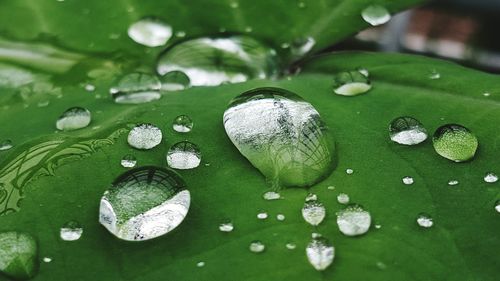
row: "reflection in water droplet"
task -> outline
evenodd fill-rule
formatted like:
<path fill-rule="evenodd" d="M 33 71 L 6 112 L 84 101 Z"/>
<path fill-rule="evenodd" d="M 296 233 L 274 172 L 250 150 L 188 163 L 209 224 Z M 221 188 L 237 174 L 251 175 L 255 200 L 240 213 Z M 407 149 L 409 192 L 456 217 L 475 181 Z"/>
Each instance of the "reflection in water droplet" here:
<path fill-rule="evenodd" d="M 13 144 L 11 140 L 5 140 L 1 142 L 0 143 L 0 151 L 3 151 L 11 149 L 13 146 Z"/>
<path fill-rule="evenodd" d="M 455 186 L 459 184 L 459 181 L 457 180 L 449 180 L 448 183 L 449 186 Z"/>
<path fill-rule="evenodd" d="M 29 234 L 12 231 L 10 232 L 6 232 L 0 233 L 0 271 L 10 277 L 23 280 L 25 279 L 29 279 L 35 276 L 37 267 L 37 244 L 34 238 Z"/>
<path fill-rule="evenodd" d="M 76 221 L 67 221 L 60 229 L 60 238 L 65 241 L 75 241 L 79 239 L 83 233 L 83 229 L 80 224 Z"/>
<path fill-rule="evenodd" d="M 173 145 L 169 150 L 166 157 L 168 166 L 175 169 L 192 169 L 198 167 L 201 161 L 201 152 L 196 144 L 186 141 L 182 141 Z"/>
<path fill-rule="evenodd" d="M 244 93 L 234 99 L 224 114 L 224 126 L 227 134 L 233 143 L 244 156 L 269 179 L 277 186 L 309 186 L 328 176 L 333 168 L 333 155 L 334 145 L 326 127 L 315 108 L 295 94 L 282 89 L 274 88 L 259 88 Z"/>
<path fill-rule="evenodd" d="M 250 251 L 256 253 L 260 253 L 264 251 L 265 249 L 265 245 L 260 241 L 257 240 L 252 242 L 251 243 L 249 247 Z"/>
<path fill-rule="evenodd" d="M 263 198 L 266 200 L 276 200 L 281 198 L 280 194 L 277 192 L 272 191 L 268 191 L 263 194 Z"/>
<path fill-rule="evenodd" d="M 368 23 L 373 26 L 378 26 L 387 23 L 391 18 L 391 16 L 389 12 L 385 7 L 378 5 L 371 5 L 367 7 L 362 11 L 362 18 Z"/>
<path fill-rule="evenodd" d="M 239 7 L 239 3 L 235 1 L 234 1 L 230 3 L 230 7 L 234 9 L 238 8 Z"/>
<path fill-rule="evenodd" d="M 73 107 L 66 110 L 58 119 L 56 123 L 56 129 L 61 130 L 68 131 L 75 130 L 87 127 L 91 121 L 91 113 L 87 109 L 80 107 Z"/>
<path fill-rule="evenodd" d="M 339 193 L 337 197 L 337 201 L 341 204 L 348 204 L 350 200 L 349 195 L 344 193 Z"/>
<path fill-rule="evenodd" d="M 361 235 L 367 232 L 371 224 L 371 217 L 370 213 L 364 210 L 361 206 L 357 205 L 351 205 L 337 213 L 337 224 L 340 230 L 344 235 L 351 236 L 356 236 Z"/>
<path fill-rule="evenodd" d="M 326 214 L 326 210 L 323 204 L 317 201 L 311 200 L 313 201 L 306 201 L 302 209 L 302 215 L 305 221 L 310 224 L 314 226 L 316 226 L 320 224 L 323 220 L 324 219 Z"/>
<path fill-rule="evenodd" d="M 224 38 L 199 38 L 178 43 L 167 49 L 161 55 L 158 60 L 157 70 L 160 75 L 164 75 L 169 72 L 174 71 L 182 71 L 188 76 L 192 85 L 197 86 L 213 86 L 228 82 L 233 83 L 243 82 L 252 79 L 257 78 L 262 79 L 270 77 L 274 77 L 277 71 L 275 52 L 254 39 L 246 36 L 235 36 Z"/>
<path fill-rule="evenodd" d="M 320 271 L 324 270 L 329 267 L 332 263 L 334 259 L 335 255 L 335 250 L 332 244 L 329 243 L 327 239 L 320 237 L 319 238 L 315 238 L 307 245 L 306 250 L 306 254 L 309 262 L 316 270 Z"/>
<path fill-rule="evenodd" d="M 172 71 L 167 73 L 160 78 L 161 82 L 161 89 L 167 91 L 178 91 L 183 90 L 190 87 L 190 80 L 189 78 L 184 72 L 180 71 Z"/>
<path fill-rule="evenodd" d="M 151 239 L 166 234 L 178 226 L 184 219 L 189 209 L 191 198 L 183 179 L 172 170 L 156 167 L 146 166 L 127 171 L 117 178 L 101 198 L 99 222 L 118 238 L 129 241 Z"/>
<path fill-rule="evenodd" d="M 161 143 L 162 137 L 162 133 L 160 129 L 152 124 L 145 123 L 137 125 L 129 132 L 128 137 L 128 141 L 129 145 L 135 148 L 139 149 L 143 149 L 145 150 L 153 148 Z"/>
<path fill-rule="evenodd" d="M 123 156 L 120 163 L 122 167 L 128 168 L 132 168 L 136 166 L 137 162 L 137 160 L 135 156 L 131 154 L 126 154 L 128 155 Z"/>
<path fill-rule="evenodd" d="M 420 213 L 417 218 L 417 222 L 419 226 L 425 228 L 429 228 L 433 226 L 433 220 L 431 216 L 425 213 Z"/>
<path fill-rule="evenodd" d="M 372 87 L 369 79 L 358 71 L 352 71 L 348 72 L 342 72 L 335 75 L 333 81 L 333 90 L 336 94 L 346 96 L 354 96 L 358 95 L 363 94 L 369 91 Z"/>
<path fill-rule="evenodd" d="M 192 120 L 189 116 L 185 115 L 178 115 L 173 121 L 173 128 L 176 132 L 185 133 L 190 132 L 192 129 L 194 124 Z"/>
<path fill-rule="evenodd" d="M 267 219 L 268 216 L 267 212 L 261 212 L 257 214 L 257 218 L 261 220 Z"/>
<path fill-rule="evenodd" d="M 428 135 L 426 130 L 422 124 L 416 119 L 408 116 L 400 117 L 393 119 L 389 126 L 390 137 L 392 141 L 400 144 L 407 145 L 415 145 L 420 143 L 426 140 Z"/>
<path fill-rule="evenodd" d="M 406 176 L 407 177 L 403 177 L 402 182 L 406 185 L 412 185 L 414 183 L 414 179 L 412 177 Z"/>
<path fill-rule="evenodd" d="M 436 152 L 443 157 L 456 162 L 461 162 L 469 160 L 473 158 L 476 152 L 478 145 L 478 140 L 468 129 L 460 125 L 454 124 L 447 124 L 437 129 L 433 137 L 433 145 Z"/>
<path fill-rule="evenodd" d="M 233 223 L 231 221 L 227 221 L 222 223 L 219 225 L 219 230 L 222 232 L 229 232 L 233 231 L 234 227 Z"/>
<path fill-rule="evenodd" d="M 288 243 L 285 245 L 287 249 L 292 250 L 296 249 L 296 244 L 294 243 Z"/>
<path fill-rule="evenodd" d="M 172 28 L 168 25 L 164 23 L 157 19 L 151 18 L 144 18 L 132 24 L 128 29 L 128 34 L 131 39 L 137 43 L 150 47 L 156 47 L 160 46 L 165 45 L 172 35 Z"/>
<path fill-rule="evenodd" d="M 136 73 L 131 73 L 124 76 L 118 81 L 114 87 L 110 88 L 110 93 L 115 102 L 121 104 L 138 104 L 150 102 L 161 98 L 160 90 L 162 85 L 158 77 L 146 73 L 134 72 Z"/>
<path fill-rule="evenodd" d="M 484 181 L 487 183 L 494 183 L 498 181 L 498 177 L 495 173 L 491 172 L 488 172 L 484 177 Z"/>

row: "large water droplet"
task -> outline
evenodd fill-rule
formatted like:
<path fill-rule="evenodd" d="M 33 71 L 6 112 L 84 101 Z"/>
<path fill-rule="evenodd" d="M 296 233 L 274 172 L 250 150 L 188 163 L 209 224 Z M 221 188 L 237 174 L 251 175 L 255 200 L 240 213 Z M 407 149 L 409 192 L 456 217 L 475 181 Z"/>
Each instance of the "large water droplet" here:
<path fill-rule="evenodd" d="M 167 91 L 178 91 L 183 90 L 190 87 L 190 80 L 189 78 L 184 72 L 180 71 L 172 71 L 163 75 L 160 79 L 162 84 L 161 89 Z"/>
<path fill-rule="evenodd" d="M 333 142 L 324 123 L 315 108 L 295 94 L 282 89 L 274 88 L 259 88 L 244 93 L 234 99 L 224 114 L 224 126 L 227 134 L 233 143 L 246 158 L 269 179 L 276 185 L 293 186 L 309 186 L 328 176 L 333 168 Z"/>
<path fill-rule="evenodd" d="M 75 130 L 87 127 L 91 121 L 91 115 L 90 111 L 84 108 L 80 107 L 73 107 L 66 110 L 58 119 L 56 123 L 56 128 L 59 130 L 68 131 Z"/>
<path fill-rule="evenodd" d="M 313 240 L 306 246 L 306 254 L 309 262 L 316 270 L 320 271 L 324 270 L 331 265 L 334 259 L 335 255 L 335 250 L 332 244 L 329 243 L 327 239 L 320 237 L 312 239 Z"/>
<path fill-rule="evenodd" d="M 157 127 L 151 124 L 140 124 L 136 126 L 130 131 L 127 139 L 129 144 L 133 147 L 139 149 L 145 149 L 145 150 L 153 148 L 161 142 L 162 138 L 162 134 L 161 130 Z"/>
<path fill-rule="evenodd" d="M 160 56 L 158 61 L 157 70 L 160 75 L 164 75 L 172 71 L 181 71 L 187 75 L 192 85 L 197 86 L 210 86 L 217 85 L 228 82 L 232 83 L 243 82 L 251 79 L 258 78 L 262 79 L 272 77 L 276 74 L 276 64 L 275 51 L 265 46 L 259 42 L 247 36 L 234 36 L 226 38 L 200 38 L 181 42 L 169 48 Z"/>
<path fill-rule="evenodd" d="M 373 26 L 378 26 L 387 23 L 391 18 L 391 16 L 389 12 L 385 7 L 378 5 L 371 5 L 367 7 L 362 11 L 362 18 L 368 23 Z"/>
<path fill-rule="evenodd" d="M 333 81 L 333 90 L 336 94 L 346 96 L 354 96 L 362 94 L 368 92 L 371 88 L 370 80 L 365 76 L 358 71 L 352 71 L 348 72 L 342 72 L 335 75 Z"/>
<path fill-rule="evenodd" d="M 494 183 L 498 181 L 498 177 L 495 173 L 491 172 L 488 172 L 484 177 L 484 181 L 487 183 Z"/>
<path fill-rule="evenodd" d="M 168 166 L 175 169 L 192 169 L 198 167 L 201 161 L 201 152 L 196 144 L 186 141 L 182 141 L 173 145 L 169 150 L 166 157 Z"/>
<path fill-rule="evenodd" d="M 411 117 L 406 116 L 396 118 L 390 123 L 389 128 L 390 136 L 391 140 L 397 143 L 405 145 L 415 145 L 420 143 L 426 140 L 428 135 L 426 130 L 422 124 L 416 119 Z"/>
<path fill-rule="evenodd" d="M 80 224 L 76 221 L 69 221 L 63 225 L 60 229 L 60 238 L 65 241 L 75 241 L 79 239 L 83 233 L 83 229 Z"/>
<path fill-rule="evenodd" d="M 433 226 L 433 220 L 431 216 L 429 214 L 425 213 L 420 213 L 417 217 L 417 224 L 421 227 L 425 228 L 429 228 Z"/>
<path fill-rule="evenodd" d="M 166 234 L 178 226 L 184 219 L 189 209 L 191 198 L 183 179 L 178 174 L 171 170 L 152 166 L 145 166 L 127 171 L 117 178 L 101 198 L 99 220 L 112 234 L 121 239 L 130 241 L 151 239 Z"/>
<path fill-rule="evenodd" d="M 137 43 L 150 47 L 156 47 L 160 46 L 165 45 L 172 35 L 172 28 L 168 25 L 164 23 L 157 19 L 151 18 L 146 18 L 138 21 L 132 24 L 128 29 L 128 34 L 131 39 Z"/>
<path fill-rule="evenodd" d="M 433 137 L 433 145 L 436 152 L 443 157 L 456 162 L 461 162 L 469 160 L 473 158 L 478 146 L 478 140 L 468 129 L 460 125 L 454 124 L 447 124 L 437 129 Z"/>
<path fill-rule="evenodd" d="M 320 224 L 323 220 L 324 219 L 326 214 L 326 210 L 323 204 L 315 200 L 311 200 L 304 203 L 304 205 L 302 209 L 302 215 L 305 221 L 310 224 L 314 226 L 316 226 Z"/>
<path fill-rule="evenodd" d="M 13 144 L 11 140 L 5 140 L 1 142 L 0 143 L 0 151 L 3 151 L 11 149 L 13 146 Z"/>
<path fill-rule="evenodd" d="M 37 244 L 35 240 L 31 235 L 12 231 L 13 232 L 6 232 L 0 233 L 0 271 L 13 278 L 20 279 L 30 279 L 36 274 L 37 266 L 36 259 L 37 261 Z"/>
<path fill-rule="evenodd" d="M 185 133 L 190 132 L 192 129 L 194 124 L 192 120 L 189 116 L 185 115 L 179 115 L 181 116 L 177 116 L 173 121 L 173 128 L 176 132 Z"/>
<path fill-rule="evenodd" d="M 131 73 L 124 76 L 118 81 L 114 87 L 110 88 L 110 94 L 116 103 L 125 104 L 138 104 L 150 102 L 161 98 L 160 90 L 162 85 L 158 77 L 146 73 L 134 72 L 136 73 Z"/>
<path fill-rule="evenodd" d="M 264 251 L 265 250 L 265 246 L 261 241 L 255 240 L 256 241 L 252 241 L 249 247 L 250 251 L 256 253 L 260 253 Z"/>
<path fill-rule="evenodd" d="M 131 154 L 126 154 L 128 155 L 123 156 L 120 163 L 122 167 L 128 168 L 132 168 L 136 166 L 137 162 L 137 160 L 135 156 Z"/>
<path fill-rule="evenodd" d="M 346 208 L 342 210 L 337 213 L 337 224 L 340 230 L 344 235 L 351 236 L 356 236 L 361 235 L 367 232 L 371 224 L 371 217 L 370 213 L 364 210 L 361 206 L 357 205 L 351 205 Z"/>

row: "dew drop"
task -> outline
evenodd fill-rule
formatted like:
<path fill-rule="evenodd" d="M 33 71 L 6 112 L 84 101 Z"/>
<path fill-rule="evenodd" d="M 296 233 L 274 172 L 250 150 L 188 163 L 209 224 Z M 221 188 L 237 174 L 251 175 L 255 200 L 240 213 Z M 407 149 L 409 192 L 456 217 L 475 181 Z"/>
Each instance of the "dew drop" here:
<path fill-rule="evenodd" d="M 67 221 L 60 229 L 60 238 L 65 241 L 74 241 L 79 240 L 83 233 L 83 229 L 80 224 L 76 221 Z"/>
<path fill-rule="evenodd" d="M 52 262 L 52 258 L 50 257 L 43 257 L 42 261 L 43 259 L 43 262 L 48 263 Z"/>
<path fill-rule="evenodd" d="M 160 144 L 162 138 L 162 134 L 161 130 L 157 127 L 151 124 L 147 123 L 143 123 L 135 126 L 128 134 L 128 141 L 129 145 L 135 148 L 145 150 L 151 149 Z"/>
<path fill-rule="evenodd" d="M 29 279 L 35 276 L 37 267 L 37 244 L 34 238 L 30 234 L 12 231 L 10 232 L 6 232 L 0 233 L 0 271 L 8 276 L 18 279 Z"/>
<path fill-rule="evenodd" d="M 350 200 L 349 195 L 344 193 L 339 193 L 337 197 L 337 201 L 341 204 L 348 204 Z"/>
<path fill-rule="evenodd" d="M 190 87 L 190 80 L 189 78 L 184 72 L 180 71 L 172 71 L 165 74 L 160 78 L 161 82 L 161 89 L 167 91 L 178 91 L 186 89 Z"/>
<path fill-rule="evenodd" d="M 354 170 L 349 168 L 347 169 L 346 170 L 346 174 L 350 175 L 354 173 Z"/>
<path fill-rule="evenodd" d="M 185 115 L 178 115 L 173 121 L 173 128 L 176 132 L 185 133 L 190 132 L 192 129 L 194 124 L 192 120 L 189 116 Z"/>
<path fill-rule="evenodd" d="M 306 3 L 302 1 L 299 1 L 297 5 L 298 5 L 298 7 L 302 9 L 305 8 L 306 8 Z"/>
<path fill-rule="evenodd" d="M 136 166 L 137 162 L 137 160 L 135 156 L 131 154 L 126 154 L 128 155 L 123 156 L 120 163 L 122 167 L 128 168 L 132 168 Z"/>
<path fill-rule="evenodd" d="M 13 146 L 13 144 L 11 140 L 5 140 L 1 142 L 0 143 L 0 151 L 3 151 L 11 149 Z"/>
<path fill-rule="evenodd" d="M 234 1 L 230 3 L 230 7 L 234 9 L 238 8 L 239 7 L 239 3 Z"/>
<path fill-rule="evenodd" d="M 443 157 L 456 162 L 463 162 L 472 159 L 476 152 L 478 145 L 478 141 L 471 131 L 461 125 L 453 124 L 447 124 L 437 129 L 433 137 L 433 145 L 436 152 Z"/>
<path fill-rule="evenodd" d="M 267 219 L 268 217 L 268 216 L 267 212 L 261 212 L 257 214 L 257 218 L 261 220 Z"/>
<path fill-rule="evenodd" d="M 327 189 L 330 190 L 335 190 L 335 186 L 328 186 Z"/>
<path fill-rule="evenodd" d="M 372 87 L 369 79 L 358 71 L 352 71 L 348 72 L 342 72 L 335 75 L 333 81 L 333 90 L 336 94 L 344 96 L 354 96 L 358 95 L 363 94 L 369 91 Z"/>
<path fill-rule="evenodd" d="M 404 177 L 403 176 L 402 182 L 406 185 L 412 185 L 414 183 L 414 179 L 412 177 L 408 176 Z"/>
<path fill-rule="evenodd" d="M 252 241 L 249 247 L 250 251 L 256 253 L 260 253 L 264 251 L 265 250 L 265 246 L 261 241 L 255 240 L 256 241 Z"/>
<path fill-rule="evenodd" d="M 281 199 L 280 193 L 272 191 L 268 191 L 263 194 L 263 198 L 266 200 L 276 200 Z"/>
<path fill-rule="evenodd" d="M 126 75 L 120 78 L 114 87 L 110 88 L 110 93 L 115 102 L 121 104 L 138 104 L 150 102 L 161 98 L 160 89 L 162 88 L 162 84 L 159 79 L 159 78 L 153 75 L 145 73 L 135 72 Z"/>
<path fill-rule="evenodd" d="M 318 200 L 318 199 L 317 195 L 313 193 L 310 193 L 306 196 L 305 201 L 306 202 L 314 201 Z"/>
<path fill-rule="evenodd" d="M 457 180 L 449 180 L 448 183 L 449 186 L 455 186 L 459 184 L 459 181 Z"/>
<path fill-rule="evenodd" d="M 368 76 L 370 75 L 368 70 L 365 68 L 359 68 L 357 69 L 359 73 L 360 73 L 366 77 L 370 77 Z"/>
<path fill-rule="evenodd" d="M 186 36 L 186 32 L 184 31 L 177 31 L 175 34 L 176 37 L 180 38 L 184 38 Z"/>
<path fill-rule="evenodd" d="M 389 126 L 390 139 L 394 142 L 405 145 L 415 145 L 421 143 L 426 140 L 428 135 L 426 130 L 422 124 L 416 119 L 412 117 L 405 116 L 403 117 L 399 117 L 392 120 Z"/>
<path fill-rule="evenodd" d="M 431 216 L 425 213 L 420 213 L 417 218 L 417 224 L 421 227 L 425 228 L 429 228 L 433 226 L 433 220 Z"/>
<path fill-rule="evenodd" d="M 56 126 L 58 130 L 68 131 L 75 130 L 87 127 L 91 121 L 91 113 L 87 109 L 80 107 L 73 107 L 68 109 L 57 119 Z"/>
<path fill-rule="evenodd" d="M 85 90 L 89 92 L 91 92 L 95 91 L 96 87 L 94 85 L 90 84 L 86 84 L 84 87 Z"/>
<path fill-rule="evenodd" d="M 118 238 L 129 241 L 152 239 L 165 234 L 176 228 L 184 219 L 188 212 L 191 200 L 190 193 L 186 188 L 184 180 L 176 173 L 169 169 L 147 166 L 130 170 L 119 176 L 101 198 L 99 222 Z"/>
<path fill-rule="evenodd" d="M 41 108 L 43 107 L 47 107 L 50 103 L 50 101 L 48 100 L 41 100 L 43 101 L 39 101 L 37 104 L 37 107 Z"/>
<path fill-rule="evenodd" d="M 205 266 L 205 262 L 201 261 L 197 263 L 196 266 L 199 267 L 204 267 Z"/>
<path fill-rule="evenodd" d="M 322 237 L 323 236 L 319 233 L 317 233 L 313 232 L 311 235 L 312 238 L 314 239 Z"/>
<path fill-rule="evenodd" d="M 287 249 L 292 250 L 296 249 L 296 244 L 294 243 L 288 243 L 285 245 Z"/>
<path fill-rule="evenodd" d="M 296 57 L 300 57 L 308 53 L 309 53 L 316 43 L 315 39 L 311 37 L 307 37 L 303 38 L 300 38 L 293 41 L 292 42 L 290 46 L 290 50 L 292 55 Z"/>
<path fill-rule="evenodd" d="M 276 219 L 279 221 L 284 221 L 286 217 L 285 216 L 284 214 L 277 214 Z"/>
<path fill-rule="evenodd" d="M 340 230 L 344 235 L 351 236 L 356 236 L 361 235 L 365 233 L 369 230 L 371 223 L 371 217 L 370 213 L 364 210 L 361 206 L 357 205 L 350 205 L 337 213 L 337 224 Z"/>
<path fill-rule="evenodd" d="M 378 26 L 387 23 L 391 18 L 391 16 L 389 12 L 385 7 L 378 5 L 370 5 L 363 10 L 361 15 L 364 20 L 368 23 L 373 26 Z"/>
<path fill-rule="evenodd" d="M 196 144 L 187 141 L 182 141 L 172 145 L 172 146 L 167 153 L 166 157 L 168 166 L 175 169 L 192 169 L 198 167 L 201 161 L 201 152 Z"/>
<path fill-rule="evenodd" d="M 232 222 L 230 221 L 226 221 L 220 224 L 219 225 L 219 230 L 222 232 L 232 232 L 234 230 L 234 226 Z"/>
<path fill-rule="evenodd" d="M 487 183 L 494 183 L 498 181 L 498 177 L 495 173 L 491 172 L 488 172 L 484 177 L 484 181 Z"/>
<path fill-rule="evenodd" d="M 313 238 L 311 242 L 307 245 L 306 250 L 306 255 L 311 265 L 318 271 L 322 271 L 329 267 L 332 263 L 334 259 L 335 255 L 335 250 L 332 244 L 325 238 L 320 237 L 318 238 Z"/>
<path fill-rule="evenodd" d="M 157 19 L 153 18 L 144 18 L 132 24 L 128 29 L 128 34 L 131 39 L 137 43 L 149 47 L 156 47 L 160 46 L 165 45 L 172 35 L 172 28 L 168 25 Z"/>
<path fill-rule="evenodd" d="M 316 226 L 320 224 L 323 220 L 324 219 L 326 214 L 326 210 L 323 204 L 315 200 L 306 201 L 302 209 L 302 215 L 305 221 L 310 224 L 314 226 Z"/>
<path fill-rule="evenodd" d="M 440 73 L 435 70 L 431 70 L 433 71 L 429 74 L 429 79 L 434 80 L 440 79 L 441 77 Z"/>
<path fill-rule="evenodd" d="M 484 91 L 483 96 L 488 97 L 491 95 L 489 92 L 485 92 Z"/>
<path fill-rule="evenodd" d="M 499 214 L 500 212 L 500 200 L 497 200 L 495 203 L 495 209 Z"/>

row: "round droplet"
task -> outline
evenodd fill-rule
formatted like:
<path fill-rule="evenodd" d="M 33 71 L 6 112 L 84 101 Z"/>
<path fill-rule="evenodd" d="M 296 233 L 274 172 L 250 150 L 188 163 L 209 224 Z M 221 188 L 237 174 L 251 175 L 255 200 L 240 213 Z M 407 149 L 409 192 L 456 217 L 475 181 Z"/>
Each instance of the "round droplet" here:
<path fill-rule="evenodd" d="M 128 168 L 132 168 L 136 166 L 137 162 L 137 160 L 135 156 L 131 154 L 126 154 L 128 155 L 123 156 L 120 163 L 122 167 Z"/>
<path fill-rule="evenodd" d="M 219 225 L 219 230 L 222 232 L 230 232 L 234 230 L 234 226 L 232 222 L 230 221 L 226 221 L 220 224 Z"/>
<path fill-rule="evenodd" d="M 261 212 L 257 214 L 257 218 L 261 220 L 267 219 L 268 217 L 268 216 L 267 212 Z"/>
<path fill-rule="evenodd" d="M 391 16 L 389 12 L 385 7 L 378 5 L 371 5 L 367 7 L 362 11 L 362 18 L 368 23 L 373 26 L 378 26 L 387 23 L 391 18 Z"/>
<path fill-rule="evenodd" d="M 34 238 L 29 234 L 12 231 L 13 232 L 6 232 L 0 233 L 0 271 L 6 275 L 18 279 L 29 279 L 35 276 L 37 267 L 37 244 Z"/>
<path fill-rule="evenodd" d="M 162 90 L 169 91 L 178 91 L 183 90 L 190 87 L 190 80 L 189 78 L 184 72 L 180 71 L 172 71 L 165 74 L 160 78 L 162 87 L 161 85 Z"/>
<path fill-rule="evenodd" d="M 316 226 L 320 224 L 323 220 L 324 219 L 326 214 L 326 210 L 323 204 L 317 201 L 313 200 L 305 202 L 305 203 L 302 209 L 302 215 L 305 221 L 310 224 L 314 226 Z"/>
<path fill-rule="evenodd" d="M 161 143 L 162 137 L 162 133 L 160 129 L 154 125 L 145 123 L 146 124 L 140 124 L 134 127 L 129 133 L 128 137 L 128 141 L 129 145 L 135 148 L 144 150 L 151 149 Z"/>
<path fill-rule="evenodd" d="M 306 255 L 311 265 L 318 271 L 322 271 L 329 267 L 332 263 L 334 259 L 335 255 L 335 250 L 333 246 L 327 239 L 320 237 L 316 238 L 313 238 L 311 242 L 307 245 L 306 250 Z"/>
<path fill-rule="evenodd" d="M 333 168 L 333 154 L 334 148 L 333 141 L 323 121 L 314 107 L 295 94 L 282 89 L 274 88 L 258 88 L 244 93 L 234 99 L 224 114 L 224 126 L 227 134 L 233 143 L 244 156 L 263 174 L 277 186 L 309 186 L 319 181 L 330 174 Z"/>
<path fill-rule="evenodd" d="M 285 245 L 287 249 L 292 250 L 296 249 L 296 244 L 294 243 L 288 243 Z"/>
<path fill-rule="evenodd" d="M 186 188 L 184 180 L 176 173 L 169 169 L 149 166 L 145 166 L 127 171 L 117 178 L 101 198 L 99 222 L 118 238 L 129 241 L 152 239 L 165 234 L 176 228 L 184 219 L 188 212 L 191 200 L 190 193 Z"/>
<path fill-rule="evenodd" d="M 350 200 L 349 195 L 344 193 L 339 193 L 337 197 L 337 201 L 341 204 L 348 204 Z"/>
<path fill-rule="evenodd" d="M 43 262 L 48 263 L 52 262 L 52 258 L 50 257 L 43 257 L 42 261 L 43 259 Z"/>
<path fill-rule="evenodd" d="M 494 183 L 498 181 L 498 177 L 495 173 L 491 172 L 488 172 L 484 177 L 484 181 L 487 183 Z"/>
<path fill-rule="evenodd" d="M 178 115 L 173 121 L 173 128 L 176 132 L 185 133 L 190 132 L 192 129 L 194 124 L 192 120 L 189 116 L 185 115 Z"/>
<path fill-rule="evenodd" d="M 74 241 L 79 240 L 83 233 L 83 229 L 80 224 L 76 221 L 67 221 L 60 229 L 60 238 L 65 241 Z"/>
<path fill-rule="evenodd" d="M 59 130 L 68 131 L 75 130 L 87 127 L 91 121 L 91 115 L 90 111 L 84 108 L 80 107 L 73 107 L 66 110 L 58 119 L 56 123 L 56 128 Z"/>
<path fill-rule="evenodd" d="M 449 186 L 455 186 L 459 184 L 459 181 L 457 180 L 449 180 L 448 183 Z"/>
<path fill-rule="evenodd" d="M 405 145 L 415 145 L 421 143 L 426 140 L 428 135 L 426 130 L 422 124 L 416 119 L 407 116 L 395 118 L 390 124 L 389 127 L 390 136 L 391 140 L 397 143 Z"/>
<path fill-rule="evenodd" d="M 346 170 L 346 174 L 350 175 L 354 173 L 354 170 L 349 168 L 347 169 Z"/>
<path fill-rule="evenodd" d="M 199 267 L 204 267 L 205 266 L 205 262 L 201 261 L 196 264 L 198 268 Z"/>
<path fill-rule="evenodd" d="M 0 151 L 3 151 L 11 149 L 13 146 L 13 144 L 11 140 L 5 140 L 1 142 L 0 143 Z"/>
<path fill-rule="evenodd" d="M 285 216 L 284 214 L 277 214 L 276 219 L 279 221 L 284 221 L 286 217 Z"/>
<path fill-rule="evenodd" d="M 433 220 L 431 216 L 425 213 L 422 213 L 418 215 L 417 220 L 417 224 L 421 227 L 425 228 L 429 228 L 433 226 Z"/>
<path fill-rule="evenodd" d="M 412 185 L 414 183 L 414 179 L 412 177 L 408 176 L 404 177 L 403 176 L 402 182 L 406 185 Z"/>
<path fill-rule="evenodd" d="M 337 213 L 337 224 L 340 230 L 344 235 L 351 236 L 356 236 L 361 235 L 365 233 L 369 230 L 371 223 L 371 217 L 370 213 L 364 210 L 361 206 L 357 205 L 351 205 L 346 208 L 342 210 Z"/>
<path fill-rule="evenodd" d="M 499 214 L 500 212 L 500 199 L 496 201 L 495 204 L 495 209 Z"/>
<path fill-rule="evenodd" d="M 124 76 L 119 79 L 114 87 L 110 88 L 110 93 L 115 102 L 121 104 L 138 104 L 150 102 L 161 98 L 160 90 L 162 85 L 158 77 L 147 73 L 135 72 L 136 73 L 131 73 Z"/>
<path fill-rule="evenodd" d="M 165 45 L 172 35 L 172 28 L 168 25 L 164 23 L 157 19 L 151 18 L 146 18 L 138 21 L 132 24 L 128 29 L 128 34 L 131 39 L 137 43 L 149 47 L 156 47 L 160 46 Z"/>
<path fill-rule="evenodd" d="M 263 198 L 266 200 L 277 200 L 281 198 L 281 197 L 280 193 L 272 191 L 268 191 L 263 194 Z"/>
<path fill-rule="evenodd" d="M 433 137 L 433 145 L 436 152 L 443 157 L 456 162 L 463 162 L 472 159 L 476 152 L 478 145 L 478 140 L 468 129 L 460 125 L 454 124 L 447 124 L 437 129 Z"/>
<path fill-rule="evenodd" d="M 262 79 L 276 76 L 277 67 L 275 51 L 265 46 L 261 43 L 252 38 L 245 36 L 234 36 L 225 38 L 200 38 L 184 41 L 174 45 L 168 48 L 160 55 L 157 66 L 157 70 L 160 75 L 164 75 L 172 71 L 181 71 L 187 75 L 190 81 L 192 86 L 213 86 L 225 83 L 237 83 L 257 78 Z"/>
<path fill-rule="evenodd" d="M 265 245 L 260 241 L 256 240 L 256 241 L 251 242 L 249 247 L 250 251 L 256 253 L 260 253 L 264 251 L 265 249 Z"/>
<path fill-rule="evenodd" d="M 363 94 L 369 91 L 372 87 L 369 79 L 358 71 L 352 71 L 348 72 L 342 72 L 335 75 L 333 81 L 333 90 L 336 94 L 344 96 L 354 96 L 358 95 Z"/>
<path fill-rule="evenodd" d="M 175 169 L 192 169 L 198 167 L 201 161 L 201 152 L 195 144 L 188 141 L 182 141 L 173 145 L 169 150 L 166 157 L 168 166 Z"/>

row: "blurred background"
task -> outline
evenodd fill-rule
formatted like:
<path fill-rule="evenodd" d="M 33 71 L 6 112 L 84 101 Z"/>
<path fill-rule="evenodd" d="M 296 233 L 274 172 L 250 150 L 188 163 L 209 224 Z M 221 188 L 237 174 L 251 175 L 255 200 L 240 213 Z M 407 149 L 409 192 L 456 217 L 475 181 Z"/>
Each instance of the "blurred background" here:
<path fill-rule="evenodd" d="M 387 24 L 365 30 L 335 46 L 332 50 L 361 50 L 391 52 L 401 52 L 426 55 L 451 60 L 467 66 L 494 73 L 500 73 L 500 0 L 435 0 L 422 7 L 409 10 L 395 15 Z"/>

